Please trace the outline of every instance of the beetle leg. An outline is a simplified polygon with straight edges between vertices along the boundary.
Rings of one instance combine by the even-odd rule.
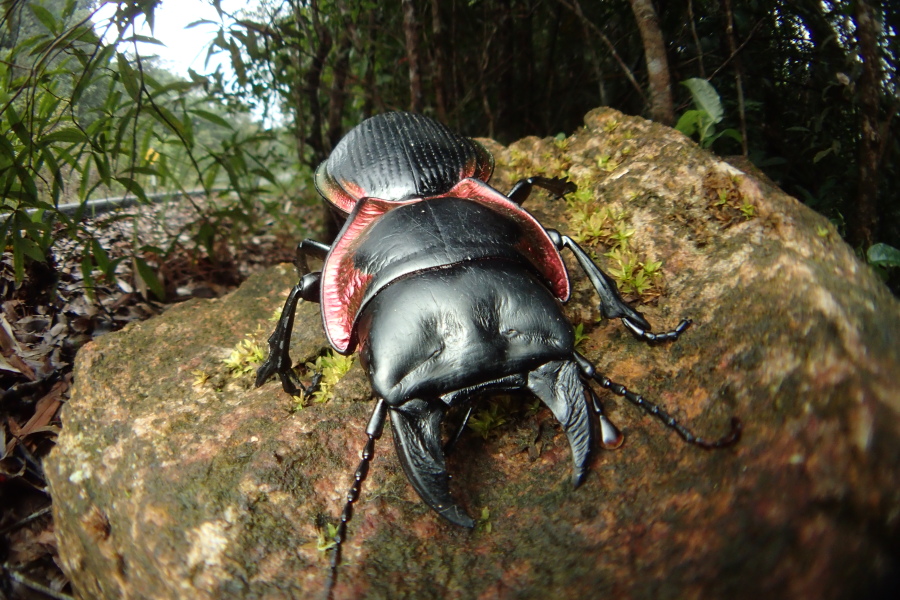
[[[452,435],[446,444],[445,444],[443,449],[446,454],[450,452],[456,444],[461,436],[473,412],[475,406],[474,403],[468,406],[465,415],[453,436]]]
[[[292,362],[289,355],[290,339],[297,305],[301,299],[315,302],[319,302],[319,289],[321,272],[303,274],[300,281],[291,291],[282,310],[281,315],[274,331],[268,340],[269,354],[266,360],[258,369],[255,383],[256,387],[260,386],[272,375],[277,373],[281,380],[284,391],[291,395],[297,395],[301,391],[306,394],[310,392],[316,387],[321,376],[314,377],[312,385],[304,388],[297,378],[292,369]]]
[[[560,233],[555,230],[548,230],[548,233],[558,249],[568,248],[572,252],[582,269],[588,277],[600,297],[600,310],[603,316],[610,319],[617,318],[627,319],[641,330],[649,331],[651,327],[642,314],[629,306],[621,297],[614,281],[597,266],[580,246],[568,236]]]
[[[387,405],[384,399],[379,399],[367,425],[366,432],[368,439],[362,453],[361,460],[354,474],[354,480],[346,496],[346,501],[333,539],[334,543],[331,560],[331,570],[329,580],[327,584],[325,598],[330,600],[337,577],[337,572],[341,557],[342,543],[346,536],[347,523],[351,520],[353,512],[353,504],[358,500],[362,484],[366,478],[375,449],[375,441],[381,437],[386,419]]]
[[[298,243],[295,253],[295,259],[294,264],[298,274],[301,278],[312,272],[308,265],[308,257],[311,255],[321,259],[325,258],[331,247],[326,244],[310,239],[305,239]]]
[[[444,518],[457,525],[473,529],[475,523],[465,511],[454,502],[449,492],[449,474],[447,473],[440,435],[440,425],[445,413],[445,406],[440,401],[430,402],[419,399],[412,399],[397,407],[391,407],[390,411],[395,448],[403,469],[412,485],[423,501]]]
[[[600,298],[600,310],[603,316],[610,319],[615,318],[621,318],[625,326],[637,338],[647,342],[675,341],[693,322],[689,319],[683,319],[675,329],[663,333],[655,334],[650,332],[651,326],[641,313],[630,307],[621,297],[614,281],[597,266],[577,243],[569,237],[551,229],[547,230],[550,237],[558,249],[569,248],[592,283]]]
[[[577,187],[574,183],[569,181],[565,178],[547,178],[538,176],[534,176],[517,181],[507,196],[511,200],[517,204],[522,205],[530,194],[534,186],[540,187],[550,191],[555,197],[561,197],[567,194],[576,191]]]
[[[624,386],[614,382],[598,373],[592,363],[575,351],[574,355],[580,369],[585,376],[595,381],[602,387],[626,399],[658,419],[666,426],[674,430],[685,442],[706,449],[716,449],[734,445],[740,438],[743,423],[737,418],[732,416],[731,423],[731,431],[717,440],[709,441],[697,436],[679,423],[661,407],[647,400],[640,395],[629,390]]]
[[[567,435],[572,451],[574,467],[573,484],[577,487],[582,481],[585,475],[588,461],[590,457],[592,436],[590,416],[585,396],[586,387],[579,377],[578,366],[573,360],[549,362],[529,372],[527,386],[553,413]]]

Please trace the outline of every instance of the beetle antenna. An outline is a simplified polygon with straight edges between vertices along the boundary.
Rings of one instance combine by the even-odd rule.
[[[679,423],[661,407],[647,400],[640,395],[629,390],[623,385],[612,381],[608,378],[599,374],[591,363],[585,358],[576,352],[575,359],[583,373],[604,388],[628,400],[659,420],[665,425],[673,430],[688,443],[706,449],[719,449],[733,445],[740,439],[742,428],[742,422],[736,417],[731,418],[731,432],[716,440],[709,441],[695,435],[688,429]],[[594,409],[596,413],[598,404],[596,402]]]
[[[351,520],[353,512],[353,504],[358,500],[362,484],[368,473],[370,463],[374,455],[375,441],[381,437],[386,419],[387,407],[385,400],[381,397],[377,403],[366,429],[368,439],[364,447],[361,460],[354,474],[354,480],[346,495],[346,500],[333,541],[334,545],[331,558],[330,573],[326,588],[325,600],[331,600],[337,577],[337,572],[341,557],[342,543],[346,536],[347,524]]]
[[[668,427],[674,430],[688,443],[706,449],[719,449],[735,444],[740,438],[743,423],[736,417],[731,418],[731,431],[717,440],[709,441],[697,436],[680,424],[662,408],[628,389],[623,385],[612,381],[606,377],[598,374],[592,377],[600,386],[611,391],[616,394],[625,398],[659,420]]]

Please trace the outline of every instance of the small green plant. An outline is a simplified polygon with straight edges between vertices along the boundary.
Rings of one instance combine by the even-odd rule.
[[[317,528],[317,551],[323,554],[332,549],[335,545],[334,537],[337,533],[337,527],[330,523],[325,523],[323,527]]]
[[[900,250],[887,244],[881,243],[877,243],[870,246],[866,254],[867,261],[884,281],[889,279],[889,270],[900,267]]]
[[[247,374],[255,370],[265,360],[265,353],[262,347],[255,341],[249,337],[243,340],[238,343],[227,358],[223,359],[224,363],[234,376],[239,376]]]
[[[568,139],[564,133],[560,132],[555,136],[553,141],[554,145],[557,149],[561,151],[565,151],[568,147]]]
[[[653,261],[640,262],[634,252],[627,248],[619,247],[604,254],[614,262],[614,266],[610,267],[609,272],[617,281],[620,290],[624,293],[634,293],[638,295],[644,295],[653,290],[660,275],[661,262]]]
[[[317,391],[313,392],[312,403],[326,403],[333,395],[333,386],[351,369],[353,362],[353,357],[337,354],[332,351],[326,353],[317,357],[314,362],[310,362],[306,363],[307,368],[322,375]]]
[[[207,383],[210,379],[212,375],[202,370],[198,369],[191,372],[194,377],[193,382],[193,386],[197,387],[201,387]]]
[[[490,512],[488,507],[484,507],[481,512],[481,514],[476,524],[476,529],[483,532],[488,534],[492,532],[492,524],[490,520]]]
[[[487,407],[476,412],[469,420],[468,427],[480,435],[483,439],[487,439],[492,431],[506,424],[509,407],[509,399],[503,397],[492,400]]]
[[[628,228],[623,220],[616,223],[615,229],[611,237],[611,240],[613,248],[627,248],[629,240],[637,231],[633,228]]]
[[[740,143],[742,139],[740,133],[733,129],[725,129],[716,133],[715,126],[723,120],[724,114],[719,95],[714,88],[707,80],[699,78],[692,78],[680,83],[689,89],[696,108],[685,112],[679,119],[675,128],[679,131],[690,137],[697,135],[702,148],[709,148],[718,139],[724,135],[733,139]]]
[[[597,211],[588,207],[583,209],[577,208],[573,211],[571,219],[572,231],[572,237],[579,243],[593,243],[598,241],[606,243],[610,240],[615,232],[615,226],[616,216],[611,209],[605,207]]]
[[[582,205],[592,203],[594,199],[594,194],[592,189],[587,185],[583,185],[579,184],[577,189],[573,194],[569,194],[567,197],[571,205]]]
[[[574,344],[576,349],[578,349],[588,337],[588,335],[584,333],[584,327],[583,323],[579,323],[573,327],[574,333]]]
[[[751,203],[745,203],[740,206],[740,210],[745,217],[749,219],[755,216],[755,208]]]
[[[303,410],[307,406],[305,397],[301,392],[301,395],[291,395],[291,404],[289,410],[289,414],[294,414]]]
[[[662,265],[662,261],[647,261],[645,262],[641,262],[640,264],[645,274],[651,278],[660,276],[660,270]]]

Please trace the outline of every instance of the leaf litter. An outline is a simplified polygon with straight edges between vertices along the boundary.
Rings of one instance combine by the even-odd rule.
[[[285,230],[282,219],[263,221],[258,231],[240,241],[221,237],[210,249],[196,243],[197,209],[204,207],[204,198],[133,207],[105,214],[81,223],[83,231],[73,240],[60,227],[57,241],[46,263],[29,262],[23,282],[15,283],[12,252],[3,252],[0,261],[0,489],[0,599],[72,598],[69,583],[59,566],[51,506],[41,461],[50,451],[62,426],[58,413],[69,397],[75,353],[79,348],[97,336],[123,328],[126,324],[156,316],[173,304],[195,297],[212,298],[233,290],[251,274],[278,262],[292,262],[298,231]],[[131,248],[139,248],[138,256],[154,273],[165,294],[165,301],[156,298]],[[313,207],[299,207],[297,222],[309,232],[317,229],[320,212]],[[87,248],[94,257],[100,252],[86,281],[83,260]]]

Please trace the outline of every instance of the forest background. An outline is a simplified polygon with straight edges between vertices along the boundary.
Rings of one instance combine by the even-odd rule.
[[[676,126],[721,155],[742,155],[789,193],[829,218],[849,243],[888,279],[900,263],[900,137],[898,133],[898,14],[887,1],[652,0],[261,0],[221,21],[208,49],[224,56],[232,68],[182,79],[165,70],[145,49],[154,39],[133,33],[136,20],[152,25],[160,0],[3,0],[0,4],[0,235],[19,283],[31,261],[43,262],[58,239],[77,236],[83,211],[60,211],[61,204],[123,194],[149,203],[151,192],[199,190],[220,200],[197,205],[196,218],[185,231],[201,252],[215,253],[217,236],[251,231],[262,215],[290,218],[291,204],[315,202],[311,173],[349,129],[369,115],[397,108],[423,112],[470,136],[489,136],[505,144],[527,135],[571,135],[587,111],[602,105]],[[111,270],[102,243],[84,244],[82,268],[87,286]],[[132,259],[159,296],[164,293],[147,261],[148,252],[164,257],[172,248],[134,247]],[[223,16],[219,0],[182,0],[209,3]]]

